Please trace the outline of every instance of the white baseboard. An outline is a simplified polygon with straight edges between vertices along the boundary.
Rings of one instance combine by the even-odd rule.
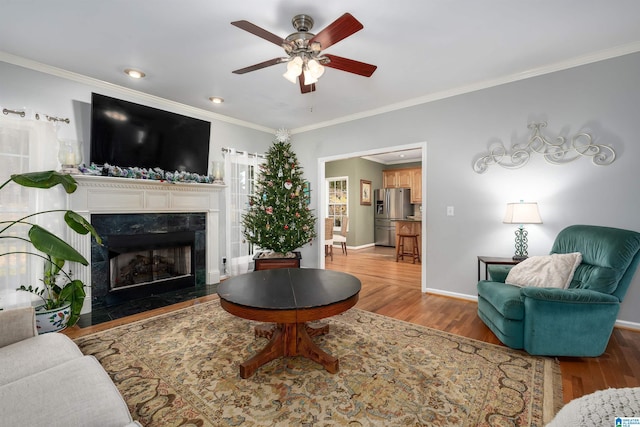
[[[470,295],[452,292],[442,290],[433,288],[427,288],[425,293],[430,293],[436,295],[444,296],[471,301],[477,302],[477,295]]]
[[[347,250],[355,250],[362,249],[375,246],[375,243],[369,243],[371,244],[367,244],[358,246],[347,246]],[[333,247],[336,248],[340,249],[341,246],[339,244],[335,244],[334,242]]]
[[[634,322],[625,321],[621,320],[617,320],[615,324],[615,326],[623,329],[627,329],[640,332],[640,323]]]

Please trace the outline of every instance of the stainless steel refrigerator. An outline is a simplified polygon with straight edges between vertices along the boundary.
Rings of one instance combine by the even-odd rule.
[[[398,189],[378,189],[374,191],[375,209],[375,231],[374,235],[375,241],[375,245],[395,247],[396,242],[395,235],[395,222],[398,220],[404,220],[409,215],[413,215],[410,199],[410,189],[406,188],[400,188]]]

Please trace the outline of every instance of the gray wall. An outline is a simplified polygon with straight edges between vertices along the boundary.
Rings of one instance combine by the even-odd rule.
[[[521,200],[538,202],[544,224],[529,226],[529,255],[547,254],[555,236],[564,226],[581,223],[618,227],[640,231],[640,201],[639,194],[640,124],[640,53],[625,56],[528,79],[363,119],[293,135],[293,147],[311,177],[318,175],[316,159],[372,149],[427,142],[427,158],[422,170],[426,177],[426,220],[423,225],[427,240],[423,266],[426,271],[426,287],[439,293],[465,297],[476,296],[477,255],[509,256],[513,254],[514,226],[502,224],[506,203]],[[570,136],[582,131],[592,133],[596,143],[608,144],[616,149],[618,157],[611,166],[595,166],[586,157],[562,166],[550,165],[537,156],[522,169],[508,170],[493,166],[482,176],[472,171],[472,161],[494,141],[501,140],[506,146],[528,140],[528,122],[542,120],[548,121],[547,134]],[[632,322],[640,328],[640,273],[636,275],[618,316],[622,323]],[[455,206],[455,216],[446,216],[446,206]]]

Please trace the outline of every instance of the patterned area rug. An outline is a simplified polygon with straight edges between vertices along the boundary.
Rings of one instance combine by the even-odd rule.
[[[268,340],[254,337],[253,328],[257,323],[237,318],[225,312],[216,300],[74,340],[85,354],[93,354],[109,373],[128,404],[133,417],[146,426],[418,426],[543,426],[562,405],[560,368],[556,361],[430,329],[357,309],[329,318],[330,333],[313,339],[325,350],[340,359],[340,371],[332,375],[313,362],[301,357],[282,358],[265,365],[247,380],[239,377],[238,365],[261,349]]]

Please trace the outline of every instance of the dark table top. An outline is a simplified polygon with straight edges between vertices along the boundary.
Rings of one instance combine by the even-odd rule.
[[[344,273],[330,270],[303,268],[293,268],[289,269],[274,269],[257,271],[230,278],[220,283],[217,292],[220,298],[232,303],[254,308],[278,310],[287,310],[320,307],[343,301],[356,295],[361,290],[361,281],[354,276]]]

